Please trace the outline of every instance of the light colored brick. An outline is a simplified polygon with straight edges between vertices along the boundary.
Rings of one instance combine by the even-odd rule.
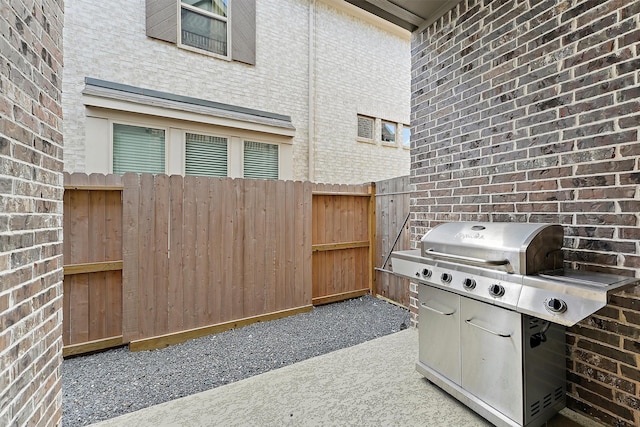
[[[287,115],[291,117],[297,132],[293,140],[294,180],[306,180],[309,176],[309,127],[313,127],[315,181],[334,183],[364,183],[409,174],[409,151],[401,148],[359,143],[356,139],[357,113],[367,114],[397,123],[408,123],[410,91],[410,37],[402,37],[318,1],[314,14],[314,62],[309,63],[309,2],[302,0],[257,1],[257,54],[255,66],[217,59],[181,49],[174,45],[149,38],[145,35],[145,1],[115,0],[106,10],[98,1],[80,0],[66,4],[65,29],[64,110],[65,170],[71,172],[87,172],[85,165],[85,109],[81,96],[85,77],[89,77]],[[310,124],[309,84],[315,84],[314,113]]]

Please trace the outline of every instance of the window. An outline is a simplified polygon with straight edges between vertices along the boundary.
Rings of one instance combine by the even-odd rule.
[[[227,56],[228,49],[227,48],[228,32],[229,28],[228,23],[227,6],[228,0],[181,0],[180,42],[184,45],[214,53],[223,56]]]
[[[161,129],[120,124],[113,124],[113,173],[122,174],[126,172],[149,173],[165,173],[165,130]]]
[[[396,144],[396,124],[390,122],[382,121],[381,132],[381,142],[389,144]]]
[[[185,175],[193,175],[219,177],[224,177],[228,176],[227,159],[228,142],[227,138],[195,134],[191,133],[186,133],[185,140]]]
[[[244,178],[271,179],[279,179],[278,166],[278,145],[249,141],[244,141]]]
[[[405,148],[410,148],[410,141],[411,131],[409,126],[407,125],[403,125],[402,128],[402,146]]]
[[[358,138],[369,140],[373,140],[374,132],[374,119],[369,117],[362,116],[358,116],[358,127],[357,132]]]
[[[256,0],[182,0],[178,3],[174,0],[146,0],[146,36],[172,43],[190,50],[195,50],[199,52],[254,65],[256,58]]]

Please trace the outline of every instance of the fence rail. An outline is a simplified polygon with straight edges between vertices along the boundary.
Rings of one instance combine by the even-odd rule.
[[[125,344],[133,350],[156,348],[258,321],[281,317],[308,310],[315,305],[375,292],[377,275],[373,273],[378,248],[382,248],[376,241],[376,202],[375,185],[328,185],[303,182],[171,176],[142,174],[106,175],[65,174],[64,233],[64,356]]]

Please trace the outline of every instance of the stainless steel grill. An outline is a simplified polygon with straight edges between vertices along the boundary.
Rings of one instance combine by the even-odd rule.
[[[430,380],[497,425],[535,427],[543,424],[565,405],[565,327],[573,325],[606,305],[610,293],[637,284],[636,278],[564,269],[562,249],[564,235],[561,225],[510,223],[461,223],[442,224],[432,229],[422,238],[420,250],[392,252],[392,267],[395,274],[411,278],[419,283],[419,359],[416,369]]]

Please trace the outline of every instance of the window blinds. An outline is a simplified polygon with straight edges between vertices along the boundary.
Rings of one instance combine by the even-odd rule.
[[[122,174],[126,172],[147,173],[165,173],[165,131],[161,129],[148,128],[121,124],[113,124],[113,173]]]
[[[185,174],[216,177],[227,177],[227,138],[187,133],[186,138],[185,165]]]
[[[269,144],[249,141],[245,141],[244,146],[244,178],[269,179],[279,179],[278,166],[278,146],[273,144]]]

